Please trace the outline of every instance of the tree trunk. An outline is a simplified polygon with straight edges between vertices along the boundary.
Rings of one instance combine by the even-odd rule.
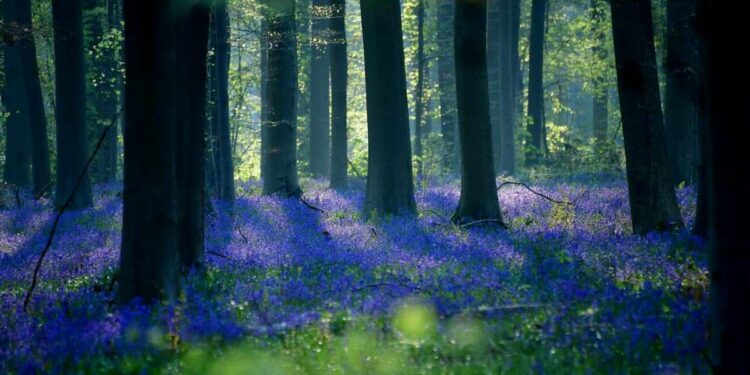
[[[124,150],[123,227],[120,264],[119,289],[119,300],[125,304],[138,296],[148,303],[162,297],[172,301],[177,297],[179,261],[177,242],[175,151],[176,124],[175,120],[176,98],[174,25],[173,2],[166,0],[129,0],[124,2],[125,40],[125,60],[127,81],[125,89],[126,111],[124,133]]]
[[[746,89],[750,83],[747,75],[741,74],[746,67],[745,61],[737,58],[736,39],[737,35],[749,35],[750,29],[745,14],[729,4],[714,1],[700,0],[698,4],[698,22],[706,42],[705,75],[707,82],[704,98],[708,109],[710,175],[709,196],[710,213],[709,246],[709,266],[711,285],[709,310],[711,315],[710,336],[713,355],[710,359],[715,374],[750,374],[750,362],[747,357],[747,349],[750,345],[750,263],[750,239],[747,235],[750,201],[747,196],[747,182],[750,177],[750,170],[746,166],[750,162],[746,149],[746,140],[738,130],[748,126],[746,106],[750,99]]]
[[[345,189],[348,184],[347,110],[348,61],[347,52],[347,40],[345,24],[346,8],[346,0],[331,0],[331,38],[330,42],[331,76],[332,111],[331,148],[331,187],[335,189]]]
[[[268,97],[267,92],[268,70],[268,45],[269,41],[268,32],[268,13],[262,10],[260,29],[260,89],[261,109],[260,113],[261,125],[261,164],[260,168],[261,180],[265,180],[268,176],[267,172],[268,150],[268,131],[269,127],[268,118]],[[260,0],[261,4],[265,7],[265,0]]]
[[[455,35],[456,76],[460,140],[462,145],[461,152],[461,196],[457,210],[453,217],[453,222],[462,223],[486,219],[497,220],[502,219],[497,196],[493,160],[491,130],[489,108],[487,66],[487,0],[456,0],[454,27]]]
[[[682,182],[694,182],[697,162],[695,158],[695,103],[696,97],[695,88],[696,50],[694,29],[695,0],[667,0],[667,45],[665,69],[666,82],[665,99],[664,105],[668,152],[670,157],[674,181],[676,185]]]
[[[666,139],[661,109],[654,44],[651,5],[649,0],[612,0],[611,4],[613,31],[618,80],[618,86],[623,126],[632,222],[634,233],[645,234],[652,231],[665,231],[681,227],[682,221],[670,173],[666,149]]]
[[[230,59],[229,30],[229,18],[226,0],[219,0],[214,3],[213,14],[215,33],[215,62],[213,79],[216,91],[214,110],[215,135],[216,140],[215,147],[217,184],[216,191],[218,198],[227,201],[233,201],[235,197],[233,162],[229,122],[229,109],[228,78]]]
[[[296,122],[297,116],[296,109],[297,84],[295,6],[294,0],[276,0],[268,3],[268,35],[270,39],[268,43],[268,79],[266,88],[268,100],[268,109],[267,150],[268,154],[267,167],[267,173],[263,182],[263,193],[268,195],[273,194],[280,194],[284,196],[298,196],[302,193],[298,183],[296,151]]]
[[[177,213],[177,247],[179,251],[180,266],[184,270],[202,266],[204,255],[204,233],[205,167],[206,90],[207,70],[206,60],[208,49],[210,7],[202,3],[198,3],[179,10],[176,40],[176,95],[176,120],[178,125],[176,131],[176,176],[178,183],[176,187]]]
[[[416,58],[417,66],[417,81],[415,91],[415,136],[414,147],[417,170],[417,180],[421,181],[423,174],[423,129],[425,97],[424,93],[425,77],[424,29],[424,17],[425,9],[424,0],[418,0],[416,11],[417,25],[417,54]]]
[[[4,182],[21,187],[30,186],[31,166],[31,135],[29,130],[30,124],[28,96],[24,76],[24,67],[22,57],[22,50],[20,40],[32,36],[20,34],[21,35],[11,35],[12,43],[4,43],[4,56],[5,84],[3,97],[5,109],[9,114],[5,124],[6,130]],[[18,27],[18,5],[16,0],[4,0],[2,5],[3,9],[3,19],[6,24]]]
[[[498,13],[499,23],[499,58],[499,126],[499,134],[494,136],[493,139],[499,139],[499,152],[495,149],[494,154],[499,155],[498,162],[495,166],[497,172],[510,175],[515,173],[515,119],[516,115],[515,102],[515,84],[516,66],[513,60],[518,58],[518,47],[513,45],[514,41],[513,36],[513,0],[498,0],[500,4]]]
[[[309,168],[312,175],[318,177],[328,176],[330,168],[330,97],[329,93],[330,59],[328,47],[330,8],[329,0],[312,0],[310,49],[311,51],[309,84],[310,120]]]
[[[55,205],[60,208],[75,188],[79,176],[82,172],[89,156],[86,128],[86,99],[81,0],[52,0],[55,45],[56,91],[57,161],[57,186],[55,198]],[[86,173],[81,180],[69,208],[78,209],[91,206],[93,201],[91,185],[88,173]]]
[[[545,154],[545,143],[544,95],[543,78],[545,27],[547,0],[532,0],[532,9],[529,46],[529,74],[527,136],[525,152],[527,165],[532,166],[538,163]]]
[[[504,0],[487,0],[487,46],[486,50],[487,54],[487,58],[489,94],[489,112],[491,128],[491,135],[493,154],[493,164],[496,168],[500,168],[500,157],[502,150],[502,146],[501,119],[503,115],[502,100],[502,91],[506,88],[501,86],[501,56],[503,53],[502,49],[506,47],[503,43],[506,32],[503,28],[502,11]]]
[[[368,126],[368,172],[365,203],[365,215],[412,214],[416,209],[412,171],[408,105],[406,91],[406,84],[400,7],[399,0],[361,0],[361,8],[365,61]]]
[[[23,72],[30,128],[32,157],[31,155],[33,175],[33,190],[35,195],[48,188],[51,181],[49,147],[46,114],[41,88],[35,42],[31,34],[18,41]],[[19,25],[29,30],[33,30],[30,0],[17,0]]]
[[[601,69],[608,61],[606,28],[605,23],[605,10],[606,3],[602,0],[591,0],[591,19],[592,25],[595,35],[595,43],[592,48],[592,52],[597,61],[597,68],[594,72],[594,76],[592,82],[593,97],[592,102],[592,132],[593,132],[595,152],[599,158],[605,158],[604,152],[607,140],[609,112],[608,108],[609,98],[608,89],[606,85],[606,73]]]
[[[458,159],[456,135],[457,122],[455,82],[455,60],[453,54],[453,34],[454,0],[440,0],[437,13],[438,65],[438,77],[441,125],[441,131],[443,142],[443,149],[442,156],[443,168],[451,174],[455,173],[458,169]]]

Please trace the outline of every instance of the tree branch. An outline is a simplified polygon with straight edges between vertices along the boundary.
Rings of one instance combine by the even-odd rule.
[[[523,183],[519,182],[509,181],[500,182],[502,183],[498,186],[497,191],[498,191],[503,187],[507,185],[517,185],[523,187],[534,194],[547,200],[553,203],[559,204],[570,205],[574,205],[570,202],[556,200],[548,196],[538,192],[532,189],[527,185]]]

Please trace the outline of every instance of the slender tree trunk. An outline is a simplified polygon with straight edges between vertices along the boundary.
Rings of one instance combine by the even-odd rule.
[[[29,114],[32,156],[31,157],[33,173],[33,190],[35,195],[40,193],[51,184],[49,146],[46,115],[41,88],[35,42],[32,35],[30,34],[18,41],[19,48],[23,74]],[[18,4],[18,21],[22,28],[33,30],[30,0],[16,0]]]
[[[712,355],[710,359],[715,374],[750,374],[750,363],[747,356],[747,349],[750,345],[750,263],[750,239],[747,235],[750,201],[747,196],[747,182],[750,177],[750,169],[745,167],[750,161],[746,149],[746,141],[738,130],[748,126],[746,106],[750,99],[746,89],[749,83],[747,75],[740,74],[746,67],[742,59],[737,59],[736,36],[750,34],[750,27],[743,12],[728,4],[713,1],[699,0],[698,21],[706,42],[705,77],[707,82],[704,99],[707,105],[709,134],[708,151],[711,162],[709,170],[709,205],[710,209],[709,240],[710,303],[709,308],[711,319],[710,331]]]
[[[454,25],[455,33],[456,76],[459,120],[459,133],[462,146],[461,170],[461,195],[458,208],[453,217],[454,222],[462,223],[485,219],[502,220],[497,196],[492,148],[487,69],[487,0],[456,0],[456,8]]]
[[[665,70],[666,83],[664,108],[668,150],[672,166],[672,170],[675,184],[686,182],[690,183],[694,181],[697,162],[695,158],[695,104],[696,97],[695,88],[696,50],[694,29],[696,0],[667,0],[667,46]]]
[[[213,13],[216,32],[215,47],[215,71],[214,75],[216,92],[214,112],[214,117],[216,144],[217,194],[218,198],[227,201],[234,201],[235,195],[233,161],[229,122],[229,73],[230,55],[229,32],[229,19],[226,0],[219,0],[214,3]]]
[[[178,182],[176,186],[177,214],[177,243],[181,268],[185,270],[202,265],[204,256],[204,203],[206,198],[205,189],[205,163],[206,93],[207,67],[206,62],[208,47],[210,6],[199,2],[194,5],[186,5],[178,14],[176,41],[176,105],[176,120],[178,125],[176,131],[176,177]]]
[[[365,61],[368,126],[368,172],[366,194],[364,209],[366,215],[374,214],[378,215],[407,214],[415,212],[416,206],[414,195],[409,127],[409,121],[400,8],[399,0],[360,0],[361,8]]]
[[[682,220],[670,174],[666,148],[666,139],[661,109],[654,44],[651,5],[649,0],[611,0],[613,30],[620,102],[622,117],[632,221],[634,232],[638,234],[645,234],[652,231],[664,231],[682,227]]]
[[[521,0],[511,0],[511,63],[513,66],[513,79],[514,95],[513,99],[514,111],[514,130],[518,124],[524,124],[527,122],[522,120],[524,117],[524,105],[522,104],[524,88],[523,75],[521,63],[520,48],[520,26]],[[516,154],[514,149],[512,156],[515,165]]]
[[[453,34],[454,0],[439,0],[437,15],[438,65],[438,84],[440,88],[439,98],[440,104],[441,131],[443,142],[443,150],[442,154],[443,168],[452,174],[458,170],[458,159],[456,133],[457,123],[455,81],[455,62],[453,54]]]
[[[489,113],[492,133],[491,134],[493,154],[493,164],[496,168],[500,168],[500,157],[502,149],[502,144],[501,119],[503,115],[502,100],[502,95],[501,91],[505,89],[501,84],[501,75],[505,73],[500,71],[501,67],[501,56],[503,53],[502,49],[507,47],[503,45],[503,40],[506,30],[502,30],[503,22],[501,14],[504,0],[487,0],[487,59],[489,94]]]
[[[55,204],[58,208],[62,206],[73,190],[89,156],[86,128],[86,99],[81,0],[53,0],[52,4],[55,33],[55,56],[56,80],[57,172],[57,184]],[[69,209],[78,209],[91,206],[93,201],[89,175],[86,173],[80,182]]]
[[[126,110],[124,134],[124,154],[123,228],[120,261],[119,300],[124,304],[137,297],[149,302],[162,298],[175,300],[178,290],[179,260],[177,244],[177,225],[175,187],[176,125],[175,118],[176,100],[174,24],[173,2],[166,0],[129,0],[124,2],[125,40],[125,58],[127,82],[125,89]]]
[[[498,55],[499,59],[499,114],[499,134],[492,139],[499,138],[499,153],[496,149],[494,154],[499,155],[496,166],[496,171],[502,174],[515,174],[515,119],[516,115],[515,102],[515,81],[516,67],[513,60],[518,58],[514,53],[513,26],[513,0],[498,0],[500,4],[498,14],[499,22],[499,37],[500,50]],[[518,54],[518,47],[515,45],[515,53]]]
[[[347,108],[348,63],[347,50],[347,41],[345,21],[346,11],[346,0],[331,0],[331,38],[330,42],[331,76],[332,111],[331,148],[331,187],[335,189],[345,189],[348,184]]]
[[[330,167],[330,97],[329,93],[330,63],[330,58],[328,49],[330,8],[329,0],[312,0],[310,47],[311,51],[309,84],[310,118],[309,134],[310,138],[309,151],[309,167],[311,174],[315,177],[321,177],[329,175]]]
[[[299,186],[297,173],[296,126],[297,115],[296,110],[297,84],[295,6],[294,0],[278,0],[269,2],[268,11],[268,35],[270,39],[268,45],[268,79],[267,84],[268,108],[267,153],[268,151],[267,172],[263,182],[263,194],[280,194],[284,196],[298,196],[302,193]]]
[[[607,140],[609,109],[608,111],[609,98],[608,89],[606,85],[606,73],[600,69],[608,61],[606,28],[605,23],[605,19],[606,3],[602,0],[591,0],[591,19],[592,25],[595,35],[595,44],[592,48],[593,55],[597,60],[598,65],[593,77],[592,84],[593,97],[592,102],[592,127],[595,146],[595,151],[599,158],[604,157],[604,151]]]
[[[22,50],[20,40],[32,36],[15,33],[9,37],[11,43],[7,42],[3,44],[4,56],[5,84],[3,97],[5,109],[9,114],[5,124],[6,130],[4,182],[21,187],[30,186],[31,166],[31,135],[29,130],[30,124],[28,98],[24,74],[24,69],[22,57]],[[3,22],[13,28],[19,28],[18,7],[17,0],[4,0],[2,5],[3,9]]]
[[[526,165],[536,165],[545,154],[545,132],[543,72],[544,64],[544,49],[545,27],[547,0],[532,0],[532,9],[529,46],[529,85],[527,130],[528,134],[525,152],[526,156]]]
[[[418,0],[418,4],[416,9],[417,25],[417,54],[416,58],[417,62],[417,78],[415,98],[415,138],[414,147],[417,169],[417,180],[421,181],[423,174],[423,159],[424,155],[423,148],[423,128],[425,99],[424,95],[425,77],[424,29],[424,17],[425,9],[424,0]]]
[[[261,111],[260,115],[261,121],[261,180],[265,180],[268,176],[267,171],[267,164],[269,155],[268,148],[269,143],[268,136],[269,123],[268,122],[268,97],[267,92],[268,70],[268,42],[269,44],[268,29],[267,12],[262,11],[262,16],[260,28],[260,87]],[[265,5],[267,0],[262,0],[261,4]]]

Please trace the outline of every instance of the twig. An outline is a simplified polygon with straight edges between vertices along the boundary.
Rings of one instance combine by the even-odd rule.
[[[507,229],[507,225],[501,220],[497,219],[481,219],[483,220],[478,220],[465,223],[459,225],[459,229],[460,228],[464,229],[475,225],[484,224],[490,223],[497,224],[503,229]]]
[[[430,213],[444,221],[446,223],[450,221],[443,215],[433,210],[429,209],[426,209],[422,211],[426,213]]]
[[[28,311],[28,305],[38,282],[38,276],[44,259],[49,251],[61,218],[64,213],[72,202],[79,188],[81,183],[91,164],[101,147],[106,136],[111,128],[113,128],[122,111],[119,111],[113,118],[110,124],[104,128],[93,152],[90,156],[77,178],[75,185],[57,214],[54,221],[44,248],[38,259],[34,270],[31,284],[25,296],[23,305],[25,311]]]
[[[304,198],[300,196],[298,199],[299,199],[301,203],[302,203],[307,207],[315,211],[319,212],[324,215],[327,215],[327,212],[324,210],[307,202]]]
[[[523,187],[534,194],[543,198],[551,202],[558,204],[573,205],[571,202],[566,201],[562,201],[556,200],[548,196],[538,192],[532,189],[527,185],[523,183],[519,182],[509,181],[505,181],[500,184],[497,189],[499,191],[503,186],[508,185],[517,185]]]
[[[52,181],[50,181],[41,189],[37,192],[36,193],[34,197],[34,200],[37,201],[42,198],[48,190],[52,185]]]
[[[14,192],[17,208],[22,208],[22,202],[20,198],[20,188],[16,186],[14,188]]]
[[[238,224],[235,228],[241,237],[244,241],[245,244],[247,244],[249,243],[249,239],[248,238],[242,231],[240,226]]]
[[[216,252],[208,250],[205,251],[205,252],[210,255],[211,255],[222,258],[226,259],[230,259],[229,257],[223,254]]]
[[[362,178],[362,175],[351,161],[347,159],[348,164],[357,178]]]

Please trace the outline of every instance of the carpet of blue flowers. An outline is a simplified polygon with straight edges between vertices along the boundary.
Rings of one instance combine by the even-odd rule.
[[[99,186],[94,209],[66,213],[50,253],[43,265],[40,285],[25,313],[22,298],[54,217],[49,202],[24,199],[24,207],[0,209],[0,373],[234,373],[594,373],[704,373],[707,329],[707,275],[703,243],[685,233],[640,237],[631,235],[626,183],[618,179],[595,183],[546,181],[535,184],[533,189],[570,204],[555,204],[519,186],[507,186],[498,191],[508,231],[486,226],[457,227],[447,221],[458,202],[459,186],[450,183],[417,191],[418,216],[362,220],[362,185],[344,194],[328,190],[313,181],[306,184],[305,200],[322,211],[313,210],[298,200],[258,196],[258,184],[244,183],[232,210],[215,201],[208,220],[206,271],[186,277],[179,302],[170,305],[117,307],[113,303],[119,254],[121,202],[117,196],[118,186]],[[682,188],[677,192],[687,224],[693,221],[694,191]]]

